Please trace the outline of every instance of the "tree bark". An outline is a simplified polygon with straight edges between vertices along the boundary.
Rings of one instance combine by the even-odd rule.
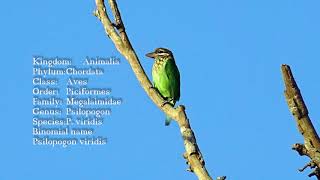
[[[317,133],[308,115],[308,110],[305,104],[297,84],[295,81],[289,65],[282,65],[281,70],[282,68],[282,73],[284,82],[286,88],[284,93],[289,109],[294,117],[296,121],[299,131],[302,135],[304,139],[304,144],[297,143],[293,145],[292,149],[297,151],[301,156],[307,156],[312,160],[308,164],[298,171],[302,171],[308,167],[315,168],[315,169],[308,177],[315,176],[319,179],[320,175],[320,141]]]

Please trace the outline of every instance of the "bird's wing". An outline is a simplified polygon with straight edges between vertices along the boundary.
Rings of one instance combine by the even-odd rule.
[[[167,75],[168,79],[170,83],[170,93],[174,101],[178,101],[180,98],[180,74],[178,69],[176,65],[174,60],[172,58],[170,61],[169,59],[165,66],[165,71]]]

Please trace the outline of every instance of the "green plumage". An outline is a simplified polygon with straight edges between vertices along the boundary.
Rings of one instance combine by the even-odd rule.
[[[163,103],[170,103],[173,107],[180,98],[180,74],[175,62],[174,58],[170,50],[163,48],[158,48],[152,53],[147,54],[148,57],[151,57],[155,59],[155,61],[152,70],[152,74],[154,86],[156,88],[166,101],[166,102]],[[165,125],[169,125],[171,119],[167,116]]]
[[[166,99],[174,106],[176,101],[178,101],[180,97],[180,77],[178,69],[173,58],[166,58],[157,57],[156,59],[155,57],[155,62],[152,69],[152,75],[153,79],[154,87],[157,88],[161,95]]]

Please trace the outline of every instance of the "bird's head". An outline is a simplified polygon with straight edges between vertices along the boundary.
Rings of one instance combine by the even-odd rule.
[[[158,48],[153,52],[147,53],[146,56],[152,58],[159,58],[157,57],[162,58],[173,57],[172,53],[169,49],[163,48]]]

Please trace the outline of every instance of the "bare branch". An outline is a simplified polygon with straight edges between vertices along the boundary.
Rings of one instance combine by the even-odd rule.
[[[94,11],[94,15],[101,21],[105,30],[107,34],[111,39],[114,43],[118,51],[123,51],[123,43],[119,35],[114,28],[106,12],[106,9],[104,4],[104,0],[96,0],[97,9]]]
[[[185,112],[185,106],[180,106],[175,109],[168,104],[162,106],[164,100],[158,92],[158,91],[153,88],[151,83],[144,71],[136,54],[132,47],[128,37],[125,31],[125,28],[121,18],[121,15],[115,0],[108,0],[111,10],[115,18],[115,23],[111,23],[111,22],[105,10],[104,0],[96,0],[97,9],[95,12],[95,14],[99,19],[103,25],[106,32],[115,45],[117,49],[128,61],[139,82],[152,101],[164,112],[178,123],[182,137],[184,141],[185,150],[184,157],[186,159],[189,166],[189,171],[194,172],[200,180],[212,180],[205,167],[205,163],[203,157],[197,144],[196,139],[190,125],[189,121]]]
[[[308,110],[303,100],[302,96],[298,87],[296,83],[290,68],[288,65],[282,65],[282,73],[284,82],[286,87],[285,94],[286,100],[290,110],[294,117],[297,123],[298,129],[304,138],[304,144],[300,144],[298,143],[293,145],[292,149],[296,150],[300,154],[298,155],[304,156],[304,155],[308,156],[312,161],[299,171],[303,171],[306,167],[316,168],[314,172],[310,174],[310,176],[315,175],[319,178],[320,158],[320,140],[308,115]]]
[[[117,4],[115,0],[109,0],[109,2],[112,12],[115,17],[115,21],[114,25],[117,29],[119,32],[120,36],[122,39],[125,45],[131,49],[133,49],[128,37],[126,33],[125,32],[125,27],[123,22],[121,18],[120,12],[118,8]]]

